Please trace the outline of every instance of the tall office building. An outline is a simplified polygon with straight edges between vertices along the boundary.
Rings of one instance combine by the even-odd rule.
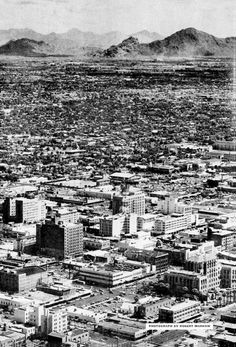
[[[207,280],[207,290],[219,288],[220,284],[220,275],[221,267],[217,255],[217,249],[215,247],[213,242],[208,242],[205,246],[204,244],[195,251],[192,251],[191,254],[186,254],[186,261],[184,265],[185,270],[192,271],[192,272],[199,273],[206,276]]]
[[[125,213],[127,214],[134,213],[138,215],[139,216],[145,214],[145,195],[143,192],[139,191],[130,191],[124,193],[120,195],[114,195],[113,197],[112,206],[113,210],[113,214]]]
[[[52,332],[62,333],[66,331],[67,331],[68,327],[67,326],[67,313],[65,309],[56,309],[45,309],[45,313],[41,317],[41,333],[47,335]]]
[[[51,221],[46,221],[45,223],[37,225],[36,234],[36,243],[38,251],[43,254],[59,258],[63,258],[67,256],[73,256],[71,257],[79,256],[83,254],[83,224],[64,223],[60,222],[57,224]]]
[[[172,214],[176,213],[181,214],[188,217],[187,219],[188,227],[192,226],[191,225],[192,207],[183,203],[179,202],[177,197],[169,193],[161,197],[159,197],[157,204],[157,210],[161,212],[168,215],[168,214]]]
[[[136,234],[137,232],[137,215],[135,214],[122,214],[120,215],[115,215],[101,218],[100,221],[100,229],[99,234],[102,236],[112,237],[116,237],[120,238],[121,234]]]
[[[19,223],[28,222],[26,223],[33,222],[38,222],[45,219],[46,215],[46,206],[45,201],[37,199],[29,199],[21,197],[17,198],[7,197],[3,204],[3,223],[8,224],[6,223],[12,222]]]

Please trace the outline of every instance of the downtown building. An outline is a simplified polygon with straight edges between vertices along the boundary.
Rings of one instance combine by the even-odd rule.
[[[169,307],[160,307],[159,312],[159,318],[160,322],[173,323],[181,323],[200,316],[201,314],[201,309],[199,303],[199,302],[191,300],[186,300],[186,301],[179,303]]]
[[[152,231],[153,235],[154,235],[175,234],[180,231],[182,231],[188,229],[189,225],[189,217],[185,215],[176,213],[176,214],[169,215],[156,218],[155,225],[153,232]]]
[[[13,293],[17,293],[30,290],[35,289],[38,284],[43,283],[48,283],[48,276],[46,271],[42,268],[38,266],[28,266],[23,268],[14,268],[16,269],[5,268],[0,270],[0,290],[6,292]]]
[[[188,217],[187,219],[188,227],[190,227],[191,226],[192,208],[191,206],[178,202],[178,198],[172,194],[168,193],[166,194],[158,197],[157,206],[157,210],[166,215],[179,214]]]
[[[185,270],[195,272],[207,277],[207,290],[215,289],[220,287],[220,274],[221,268],[218,257],[217,252],[218,254],[217,248],[215,247],[213,242],[209,242],[204,244],[196,250],[189,253],[186,257],[186,261],[184,265]]]
[[[205,293],[212,289],[216,289],[220,287],[221,266],[217,254],[217,250],[214,245],[213,240],[201,245],[197,250],[187,250],[185,257],[185,261],[183,264],[183,268],[179,269],[171,269],[166,272],[164,276],[164,282],[169,283],[171,291],[181,291],[185,286],[191,292],[194,288],[199,292]]]
[[[115,195],[113,196],[112,205],[113,215],[122,213],[129,214],[133,213],[139,216],[145,214],[145,194],[141,191],[129,191],[119,195]]]
[[[119,237],[123,234],[130,234],[132,235],[137,233],[137,215],[133,213],[129,213],[131,214],[122,214],[104,217],[100,219],[100,226],[99,235],[101,235],[99,236],[121,238]]]
[[[72,257],[81,256],[83,253],[83,225],[81,224],[68,223],[58,222],[58,224],[54,223],[54,222],[50,220],[36,226],[36,245],[38,252],[50,256],[58,258]]]
[[[21,197],[17,198],[7,197],[3,204],[3,223],[6,224],[10,222],[19,223],[32,223],[41,221],[45,219],[47,210],[46,211],[46,206],[45,201],[38,199],[29,199]]]

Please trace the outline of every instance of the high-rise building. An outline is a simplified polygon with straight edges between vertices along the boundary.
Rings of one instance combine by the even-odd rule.
[[[183,214],[183,215],[188,217],[188,226],[192,226],[191,225],[192,207],[188,205],[178,202],[178,198],[172,194],[170,194],[170,193],[158,198],[157,205],[157,209],[161,212],[168,215],[174,213]]]
[[[45,309],[45,313],[41,317],[41,330],[42,334],[48,335],[50,333],[54,331],[55,332],[62,333],[66,331],[67,329],[67,313],[65,310],[61,309],[57,310],[51,309]]]
[[[17,198],[7,197],[3,204],[3,223],[8,224],[6,223],[13,222],[17,223],[30,222],[38,222],[46,218],[46,206],[45,201],[37,199],[29,199],[21,197]]]
[[[71,257],[79,256],[83,254],[83,224],[77,224],[69,223],[63,224],[61,221],[57,224],[51,221],[46,221],[45,223],[37,225],[36,234],[36,244],[38,251],[49,256],[63,258],[67,256],[73,256]]]
[[[55,212],[54,219],[55,217],[55,223],[61,222],[66,223],[77,223],[79,219],[80,214],[79,213],[76,209],[60,208],[58,208]]]
[[[196,272],[206,276],[207,278],[207,290],[219,288],[220,284],[220,273],[221,267],[218,258],[217,253],[217,249],[215,247],[213,242],[208,242],[208,247],[203,245],[196,250],[186,255],[186,261],[184,265],[185,270]]]
[[[221,287],[224,288],[229,288],[236,289],[236,261],[225,259],[220,259],[221,269],[221,277],[220,275],[221,281]]]
[[[118,237],[118,238],[123,234],[136,234],[137,232],[137,215],[135,214],[123,214],[119,215],[116,215],[112,216],[104,217],[100,219],[100,230],[99,232],[101,236],[114,237]]]
[[[126,213],[126,214],[133,213],[137,214],[139,216],[145,214],[145,195],[143,192],[139,191],[130,191],[124,193],[120,195],[114,195],[113,198],[112,202],[113,214]]]

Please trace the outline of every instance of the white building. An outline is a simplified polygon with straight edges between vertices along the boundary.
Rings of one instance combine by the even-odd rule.
[[[118,242],[118,248],[123,251],[129,249],[133,248],[147,250],[152,250],[155,248],[156,244],[156,238],[150,236],[150,233],[146,232],[139,232],[138,234],[138,238],[129,238],[122,240]]]
[[[19,307],[14,310],[14,319],[17,323],[21,323],[24,324],[28,323],[38,328],[41,327],[41,323],[42,317],[44,313],[44,306],[42,305],[33,305],[35,306]]]
[[[219,288],[220,284],[220,276],[221,266],[219,262],[218,255],[218,249],[214,246],[214,242],[210,241],[203,244],[196,250],[191,251],[187,251],[186,256],[186,261],[184,265],[186,270],[196,272],[201,274],[207,276],[207,290]]]
[[[200,302],[189,300],[188,301],[182,302],[174,305],[170,307],[161,307],[159,310],[159,320],[162,322],[174,323],[178,323],[186,321],[192,319],[192,318],[200,316],[201,312],[201,309],[199,303]]]
[[[179,231],[186,230],[189,226],[189,217],[185,215],[177,214],[173,214],[170,216],[165,216],[156,218],[154,234],[173,234]]]
[[[145,214],[145,194],[141,191],[131,191],[124,193],[121,195],[114,195],[112,200],[113,214],[125,213],[127,214],[134,213],[138,215],[142,215]]]
[[[60,208],[55,211],[55,223],[58,224],[58,222],[63,222],[64,224],[71,223],[77,223],[79,219],[80,214],[79,213],[76,209]]]
[[[67,313],[68,317],[77,318],[80,320],[88,322],[96,323],[96,324],[106,319],[107,317],[107,313],[103,312],[96,312],[92,310],[85,309],[79,308],[75,306],[71,306],[67,308]]]
[[[21,296],[14,296],[6,295],[2,293],[0,293],[0,306],[6,307],[10,310],[21,307],[27,307],[31,305],[39,305],[41,301],[29,299]]]
[[[148,213],[137,217],[137,229],[138,231],[145,230],[150,231],[154,229],[155,225],[155,221],[157,217],[157,215]]]
[[[176,214],[181,214],[185,216],[188,216],[188,227],[191,226],[191,222],[192,208],[191,206],[178,202],[178,198],[170,194],[168,194],[163,197],[164,198],[159,198],[157,202],[157,208],[160,212],[168,215],[178,213]]]
[[[98,284],[105,287],[111,287],[128,282],[135,279],[142,278],[144,269],[141,267],[142,265],[140,264],[140,267],[132,268],[130,266],[130,270],[119,270],[112,268],[94,266],[90,267],[84,267],[79,270],[79,277],[86,282],[91,283]],[[149,266],[150,270],[150,264],[146,264]]]
[[[36,199],[29,199],[21,197],[13,198],[7,198],[5,200],[3,206],[3,219],[4,223],[13,222],[20,223],[25,222],[27,223],[38,222],[46,218],[46,204],[44,200]]]
[[[65,309],[45,309],[44,315],[41,316],[41,330],[42,334],[48,335],[50,333],[54,331],[55,332],[62,333],[66,331],[67,329],[67,313]]]
[[[112,237],[120,238],[121,234],[136,234],[137,232],[137,215],[132,213],[133,214],[122,214],[105,217],[101,218],[100,221],[100,234],[101,236]]]

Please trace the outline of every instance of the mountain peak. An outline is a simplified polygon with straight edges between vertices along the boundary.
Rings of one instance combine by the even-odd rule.
[[[49,45],[47,44],[43,41],[37,41],[26,38],[20,38],[22,39],[15,40],[11,40],[7,43],[4,45],[0,47],[0,54],[10,55],[25,56],[45,56],[49,53],[50,49]]]
[[[137,38],[133,36],[129,36],[128,38],[124,39],[120,45],[134,44],[138,44],[139,42],[138,38]]]
[[[233,52],[233,39],[221,39],[192,27],[183,29],[169,36],[162,40],[155,40],[149,43],[141,43],[136,37],[131,37],[117,45],[111,47],[104,52],[104,55],[110,57],[118,57],[139,55],[144,56],[150,56],[154,57],[159,56],[191,57],[200,56],[232,56]]]
[[[132,36],[129,37],[121,42],[120,44],[111,46],[111,47],[104,51],[104,56],[110,57],[114,57],[118,54],[126,55],[127,54],[132,54],[132,52],[136,51],[136,50],[140,44],[139,43],[138,39]]]

